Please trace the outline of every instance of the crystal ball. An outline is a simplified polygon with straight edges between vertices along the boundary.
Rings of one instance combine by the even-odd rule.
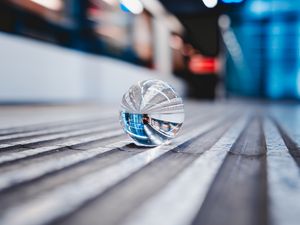
[[[123,95],[120,112],[120,122],[124,130],[133,140],[136,145],[143,146],[157,146],[167,142],[176,136],[182,126],[184,119],[184,107],[182,99],[178,95],[170,85],[163,81],[159,80],[144,80],[146,81],[141,81],[130,87],[128,91]]]

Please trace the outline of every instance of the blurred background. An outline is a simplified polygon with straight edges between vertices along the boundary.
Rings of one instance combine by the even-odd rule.
[[[121,96],[131,85],[139,80],[152,79],[161,79],[167,81],[183,96],[195,99],[218,99],[242,97],[277,100],[282,99],[300,100],[300,1],[290,0],[0,0],[0,103],[49,103],[93,101],[111,103],[120,102]]]

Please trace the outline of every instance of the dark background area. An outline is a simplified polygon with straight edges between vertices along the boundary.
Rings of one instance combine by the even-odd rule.
[[[206,98],[210,99],[237,96],[256,98],[279,99],[300,99],[300,3],[290,0],[286,1],[274,0],[240,0],[233,1],[227,0],[219,1],[214,5],[215,1],[185,0],[161,0],[160,2],[168,14],[176,17],[182,26],[184,30],[170,30],[170,38],[172,65],[171,72],[188,84],[188,97],[200,99]],[[126,1],[78,0],[52,1],[61,3],[58,8],[52,8],[38,1],[23,0],[25,1],[4,0],[0,2],[0,30],[14,35],[23,36],[67,48],[98,55],[108,56],[154,70],[158,67],[155,61],[155,33],[151,22],[156,18],[156,13],[145,7],[138,13],[130,11],[126,6]]]

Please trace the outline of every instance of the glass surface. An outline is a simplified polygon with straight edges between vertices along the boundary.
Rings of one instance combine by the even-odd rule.
[[[129,90],[124,94],[121,105],[120,116],[120,122],[125,132],[134,140],[135,144],[143,146],[156,146],[162,144],[176,136],[182,125],[184,120],[184,112],[183,101],[167,83],[159,80],[147,80],[138,82],[138,84],[131,86]]]

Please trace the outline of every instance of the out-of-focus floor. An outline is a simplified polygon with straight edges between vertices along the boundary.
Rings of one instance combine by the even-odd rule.
[[[228,103],[207,103],[187,102],[185,106],[186,120],[180,135],[169,144],[153,148],[143,148],[134,146],[121,129],[118,119],[118,109],[113,107],[85,105],[71,106],[0,106],[0,225],[19,225],[58,224],[65,225],[94,224],[179,225],[183,224],[224,225],[299,225],[300,211],[300,176],[299,172],[300,160],[300,106],[292,104],[262,104],[234,102]]]

